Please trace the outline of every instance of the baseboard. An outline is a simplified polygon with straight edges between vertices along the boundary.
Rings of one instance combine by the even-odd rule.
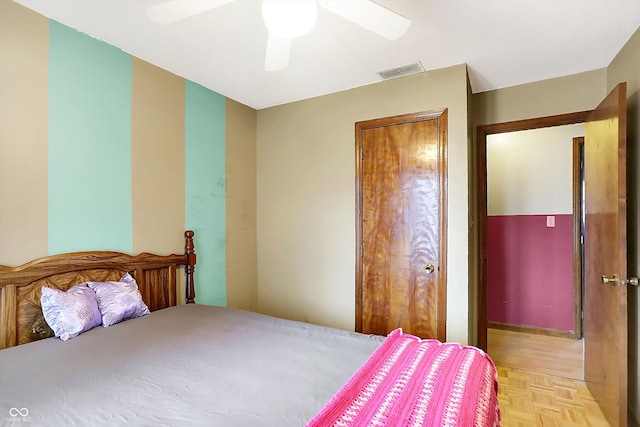
[[[546,328],[519,325],[515,325],[503,323],[495,322],[488,322],[487,327],[489,328],[505,330],[517,332],[521,332],[540,335],[544,335],[557,337],[568,338],[575,338],[573,331],[568,331]]]

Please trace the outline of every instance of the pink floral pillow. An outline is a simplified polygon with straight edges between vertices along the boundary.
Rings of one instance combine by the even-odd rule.
[[[82,284],[71,287],[67,292],[61,290],[43,287],[41,293],[41,305],[45,320],[54,332],[56,337],[64,341],[73,338],[86,331],[100,325],[102,321],[102,317],[97,304],[95,292],[85,284]]]
[[[121,322],[127,320],[149,314],[149,310],[147,306],[143,301],[136,282],[134,278],[127,272],[120,281],[98,282],[87,282],[88,286],[95,291],[98,307],[102,317],[102,326],[107,327]]]

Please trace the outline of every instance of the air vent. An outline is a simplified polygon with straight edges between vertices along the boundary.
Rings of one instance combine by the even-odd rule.
[[[411,64],[379,72],[378,71],[378,75],[384,80],[392,79],[406,76],[423,72],[425,72],[425,70],[420,62],[417,63]]]

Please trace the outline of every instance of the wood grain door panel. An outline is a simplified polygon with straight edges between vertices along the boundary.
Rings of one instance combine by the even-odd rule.
[[[357,148],[359,153],[358,206],[358,241],[360,248],[356,288],[356,325],[358,331],[384,335],[399,327],[406,332],[425,338],[436,338],[444,340],[446,328],[446,282],[444,213],[445,199],[444,187],[446,172],[445,154],[446,128],[446,110],[357,123]]]
[[[602,284],[602,276],[616,275],[622,279],[627,278],[626,191],[626,84],[622,83],[617,86],[588,117],[585,126],[585,253],[584,266],[585,270],[584,333],[585,359],[585,380],[608,420],[612,426],[627,426],[627,289],[625,285]]]

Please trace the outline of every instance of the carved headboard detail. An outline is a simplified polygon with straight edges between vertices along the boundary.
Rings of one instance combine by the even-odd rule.
[[[18,267],[9,267],[0,265],[0,349],[9,347],[53,336],[53,332],[45,322],[40,304],[41,290],[43,286],[65,290],[77,284],[88,281],[107,281],[118,280],[128,271],[136,280],[143,298],[151,311],[177,305],[177,286],[176,273],[178,268],[184,266],[186,277],[186,292],[185,299],[187,303],[195,302],[193,275],[196,259],[193,242],[194,231],[185,231],[185,254],[159,255],[144,253],[135,256],[112,251],[79,252],[56,255],[38,259]]]

